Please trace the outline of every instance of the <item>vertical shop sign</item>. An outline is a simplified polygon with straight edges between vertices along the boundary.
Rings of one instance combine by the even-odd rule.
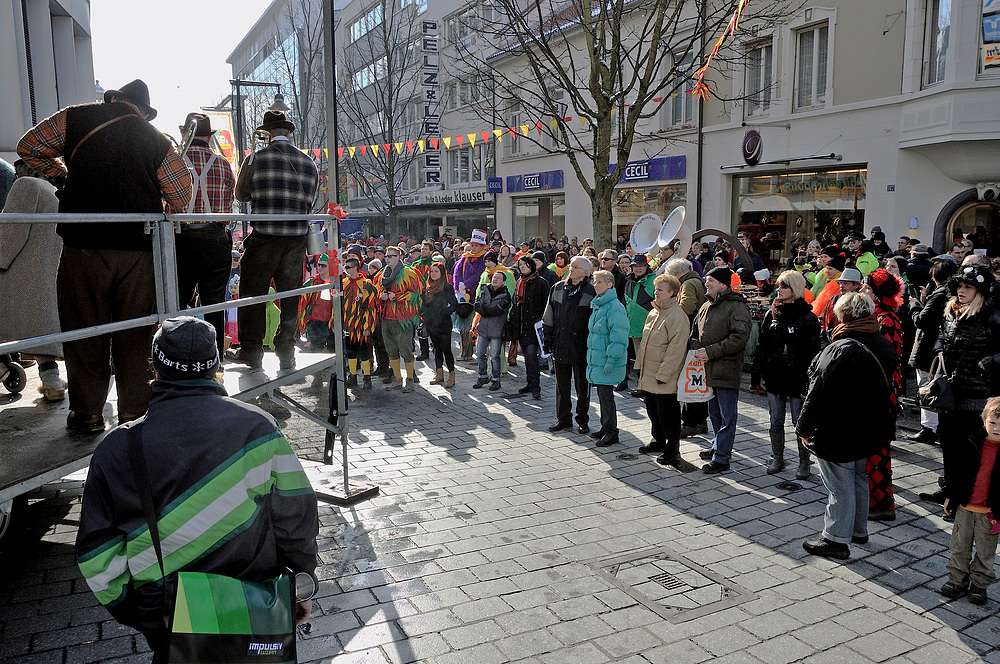
[[[437,138],[440,133],[439,58],[438,21],[426,20],[421,23],[421,41],[422,61],[421,72],[423,116],[422,133],[429,139]],[[427,185],[441,183],[441,172],[440,153],[436,150],[424,153],[425,179]]]

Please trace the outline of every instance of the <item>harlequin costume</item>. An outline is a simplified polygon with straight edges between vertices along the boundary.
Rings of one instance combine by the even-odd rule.
[[[391,270],[387,265],[374,280],[378,298],[378,314],[381,321],[383,339],[395,377],[394,386],[398,383],[402,384],[402,374],[401,361],[405,363],[408,376],[414,379],[413,333],[419,322],[419,312],[421,286],[420,279],[412,268],[399,262],[395,270]],[[384,300],[380,299],[383,293],[393,293],[395,298]]]
[[[373,346],[372,336],[377,324],[377,290],[374,284],[362,274],[355,280],[345,274],[342,278],[344,331],[345,337],[345,354],[348,364],[348,386],[357,385],[357,366],[360,359],[364,380],[364,389],[371,388],[371,369]]]
[[[299,333],[304,333],[311,344],[310,351],[315,352],[334,352],[334,338],[330,326],[333,316],[332,299],[329,290],[324,290],[303,295],[299,298],[298,309]],[[313,286],[330,282],[317,275],[304,280],[303,287]],[[327,254],[322,254],[316,262],[328,262]]]
[[[865,283],[871,289],[876,305],[874,314],[879,326],[880,333],[890,342],[898,357],[902,356],[903,342],[903,328],[896,311],[903,301],[905,286],[897,277],[882,268],[872,272],[866,279]],[[888,440],[881,450],[867,459],[866,468],[869,484],[869,520],[893,520],[895,516],[895,507],[892,486],[891,453]],[[902,383],[902,365],[898,362],[888,378],[891,383],[890,398],[895,415],[899,409],[899,400]]]
[[[434,263],[433,256],[421,257],[414,261],[410,266],[417,274],[420,280],[421,292],[426,288],[430,266]],[[429,337],[420,337],[418,334],[418,341],[420,349],[420,356],[415,359],[422,361],[429,359]]]

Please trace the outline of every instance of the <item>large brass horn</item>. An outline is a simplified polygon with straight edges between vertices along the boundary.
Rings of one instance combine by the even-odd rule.
[[[253,133],[252,142],[252,152],[256,152],[265,147],[271,142],[271,136],[269,132],[262,130],[258,130]]]

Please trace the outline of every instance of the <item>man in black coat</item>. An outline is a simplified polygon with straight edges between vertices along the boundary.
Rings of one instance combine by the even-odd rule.
[[[591,303],[597,294],[589,280],[593,267],[586,257],[578,256],[571,260],[568,278],[555,284],[551,291],[542,319],[545,343],[555,359],[557,422],[548,428],[551,433],[572,427],[570,383],[574,381],[577,397],[576,419],[580,435],[589,433],[589,384],[586,377],[586,354],[589,318],[591,313]]]

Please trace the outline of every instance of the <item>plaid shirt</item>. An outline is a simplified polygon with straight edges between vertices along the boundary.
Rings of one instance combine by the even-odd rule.
[[[236,179],[231,167],[224,157],[217,155],[208,172],[204,169],[214,154],[207,142],[195,139],[191,144],[185,156],[185,160],[190,163],[189,170],[193,170],[194,193],[192,199],[193,209],[168,206],[168,213],[232,213]],[[207,196],[208,206],[204,203]]]
[[[311,211],[318,185],[318,172],[312,160],[295,147],[284,137],[276,137],[269,146],[253,154],[244,164],[240,172],[236,189],[236,198],[241,201],[251,201],[253,214],[307,214]],[[287,236],[300,236],[308,233],[308,222],[304,219],[300,221],[258,221],[251,224],[255,231],[266,235]]]
[[[27,132],[20,140],[16,148],[19,155],[27,165],[43,176],[57,178],[67,176],[67,168],[57,157],[65,157],[66,127],[66,110],[62,109],[44,120]],[[183,160],[172,148],[166,155],[156,171],[156,177],[165,201],[171,206],[186,207],[191,195],[191,178],[190,173]]]

